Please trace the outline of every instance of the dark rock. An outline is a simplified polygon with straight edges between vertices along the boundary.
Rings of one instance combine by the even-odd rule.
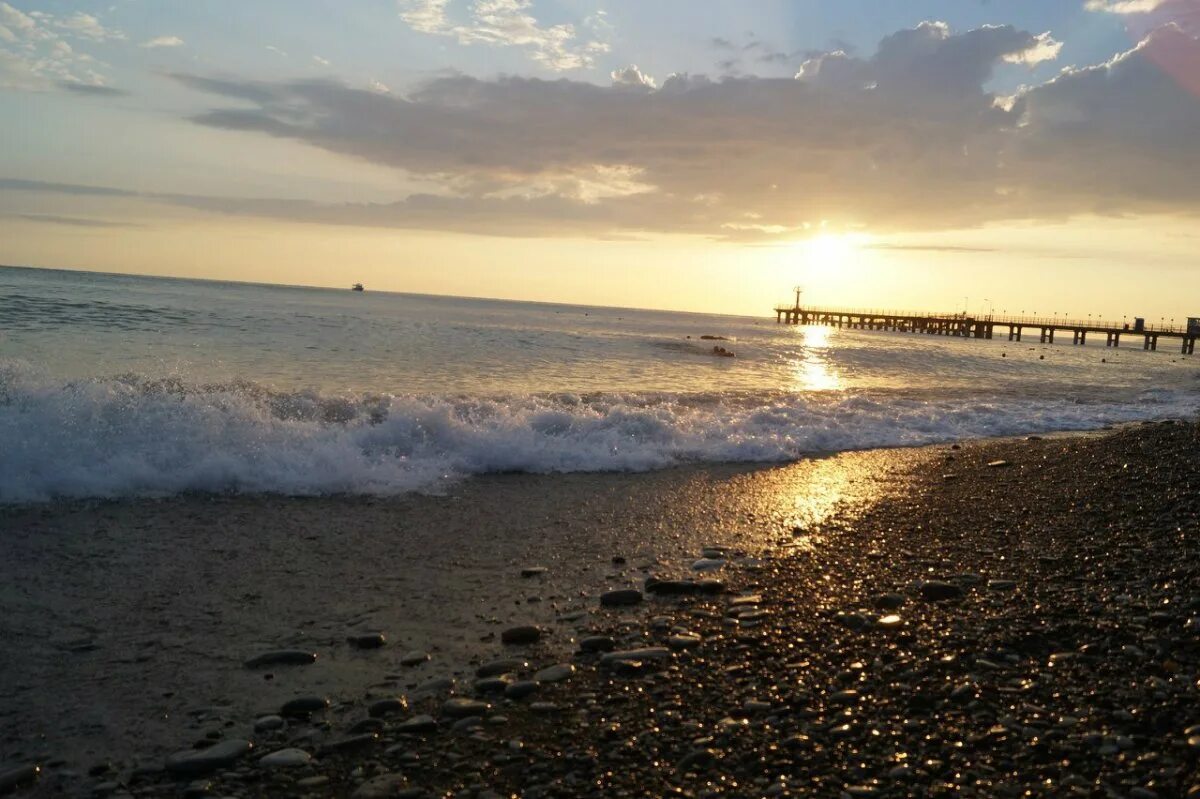
[[[368,707],[368,713],[371,718],[379,718],[398,713],[407,711],[408,707],[408,701],[403,697],[390,697],[377,700]]]
[[[922,598],[928,601],[943,601],[961,598],[963,594],[963,589],[956,585],[947,582],[936,580],[931,580],[920,583],[919,593]]]
[[[526,671],[530,668],[529,662],[520,658],[506,658],[489,662],[478,667],[475,673],[478,678],[494,677],[510,673],[518,673]]]
[[[347,731],[349,735],[356,735],[371,732],[382,732],[386,727],[385,723],[379,718],[375,717],[361,719],[352,725]]]
[[[549,570],[545,567],[526,567],[521,570],[521,577],[526,578],[530,578],[543,575]]]
[[[349,636],[346,640],[354,647],[360,649],[378,649],[385,645],[386,641],[385,634],[381,633],[358,634]]]
[[[481,701],[459,697],[446,700],[442,708],[444,714],[453,718],[463,718],[471,716],[484,716],[491,708],[490,704]]]
[[[539,686],[537,682],[530,680],[525,680],[511,683],[504,688],[504,696],[509,699],[516,700],[524,699],[537,691]]]
[[[903,606],[906,602],[906,598],[902,595],[898,593],[885,593],[875,597],[873,601],[875,606],[880,609],[891,610],[897,609]]]
[[[248,668],[257,668],[280,665],[305,665],[314,663],[317,658],[316,653],[304,650],[277,650],[264,653],[245,661],[244,665]]]
[[[601,652],[608,652],[615,649],[615,641],[611,636],[598,635],[596,636],[589,636],[580,640],[579,645],[580,651],[588,653]]]
[[[379,741],[379,734],[374,732],[368,732],[325,743],[320,749],[321,754],[355,751],[371,746]]]
[[[438,725],[436,720],[432,716],[426,715],[418,715],[397,724],[392,727],[393,731],[399,734],[421,734],[435,731]]]
[[[525,625],[511,628],[504,630],[501,635],[501,642],[507,645],[526,645],[535,643],[541,639],[542,632],[539,627],[531,625]]]
[[[294,698],[287,702],[280,708],[279,715],[286,717],[306,717],[316,712],[322,711],[329,707],[330,703],[328,698],[312,696]]]
[[[39,765],[24,765],[0,773],[0,794],[8,793],[22,786],[36,782],[42,772]]]
[[[600,598],[600,605],[606,607],[615,607],[636,605],[643,601],[643,596],[642,592],[636,589],[618,589],[603,593]]]
[[[228,740],[202,750],[188,750],[174,754],[167,759],[164,768],[168,773],[183,777],[202,776],[232,765],[239,759],[252,751],[254,744],[245,740]]]

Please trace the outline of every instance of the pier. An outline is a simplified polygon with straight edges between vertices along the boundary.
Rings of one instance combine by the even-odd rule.
[[[1100,320],[987,314],[977,316],[962,312],[943,313],[864,309],[844,309],[820,307],[802,307],[798,302],[793,306],[781,305],[775,307],[777,323],[793,325],[819,325],[842,328],[885,331],[984,339],[993,339],[997,329],[1011,341],[1020,342],[1035,335],[1040,343],[1054,343],[1057,333],[1062,341],[1069,333],[1073,345],[1086,345],[1089,334],[1096,340],[1103,334],[1107,347],[1119,347],[1123,338],[1149,351],[1157,350],[1161,339],[1179,339],[1182,354],[1194,354],[1196,339],[1200,337],[1200,320],[1190,319],[1186,325],[1150,325],[1139,319],[1133,325]]]

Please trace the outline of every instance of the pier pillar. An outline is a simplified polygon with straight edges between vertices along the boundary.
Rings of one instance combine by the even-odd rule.
[[[1151,336],[1147,334],[1144,337],[1144,345],[1143,349],[1149,351],[1151,344]]]
[[[1048,328],[1048,342],[1052,344],[1054,341],[1054,335],[1055,331],[1054,328]]]
[[[1113,334],[1110,332],[1106,332],[1106,347],[1111,347],[1112,345]]]
[[[1040,343],[1046,343],[1047,339],[1047,329],[1043,327],[1044,328],[1040,328]]]
[[[1151,350],[1156,352],[1157,348],[1158,336],[1154,335],[1151,341]]]
[[[1113,348],[1119,348],[1120,333],[1118,332],[1113,334]]]
[[[1081,330],[1080,332],[1079,341],[1080,345],[1086,345],[1086,336],[1087,330]]]
[[[1022,340],[1022,336],[1023,328],[1019,325],[1016,329],[1016,341],[1019,342]]]

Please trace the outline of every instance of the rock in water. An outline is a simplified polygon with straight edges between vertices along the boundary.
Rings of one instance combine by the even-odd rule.
[[[402,666],[409,667],[413,667],[431,659],[428,653],[414,650],[403,655],[399,661]]]
[[[941,601],[961,598],[963,595],[963,591],[960,587],[944,581],[934,580],[922,582],[919,588],[920,597],[928,601]]]
[[[597,652],[608,652],[615,649],[615,641],[611,636],[598,635],[596,636],[588,636],[579,641],[580,651],[592,653]]]
[[[261,654],[244,662],[246,668],[256,668],[280,665],[307,665],[315,662],[317,658],[316,653],[304,650],[276,650]]]
[[[603,593],[600,598],[600,606],[611,607],[627,606],[639,604],[643,601],[643,596],[642,592],[636,589],[618,589]]]
[[[220,769],[229,767],[239,759],[252,751],[254,745],[246,740],[234,739],[218,743],[207,749],[182,751],[167,758],[164,768],[167,772],[179,776],[187,777],[204,775]]]
[[[609,652],[601,657],[601,665],[611,665],[626,661],[655,661],[669,659],[671,655],[670,649],[660,647],[649,647],[637,649]]]
[[[541,637],[542,633],[541,629],[536,626],[530,625],[525,625],[507,629],[502,632],[501,639],[502,643],[509,645],[524,645],[536,643]]]
[[[262,757],[258,761],[260,765],[266,768],[294,768],[309,764],[313,757],[306,751],[296,748],[288,748],[273,752]]]
[[[373,718],[378,718],[397,713],[403,712],[408,709],[408,703],[404,697],[391,697],[378,700],[374,702],[369,706],[368,711],[369,716]]]
[[[563,681],[569,679],[575,672],[575,666],[568,664],[557,664],[538,671],[534,674],[534,681],[541,683],[554,683]]]
[[[483,678],[494,677],[509,673],[516,673],[526,671],[530,668],[529,662],[520,658],[506,658],[483,664],[476,669],[476,677]]]
[[[407,780],[401,774],[389,773],[371,778],[361,784],[352,795],[353,799],[392,799],[399,796],[407,787]]]
[[[445,703],[442,709],[444,714],[453,718],[463,718],[471,716],[484,716],[491,708],[490,704],[481,701],[464,698],[451,698]]]

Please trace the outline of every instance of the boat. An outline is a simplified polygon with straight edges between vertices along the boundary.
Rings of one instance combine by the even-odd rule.
[[[351,291],[361,292],[365,290],[362,283],[355,283],[352,287]]]

